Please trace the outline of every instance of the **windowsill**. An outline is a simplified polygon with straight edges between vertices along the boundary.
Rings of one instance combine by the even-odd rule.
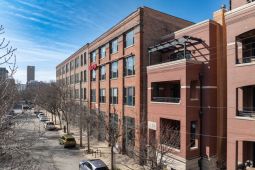
[[[255,65],[255,62],[250,62],[252,63],[245,63],[239,64],[235,64],[236,67],[241,67],[246,66]]]
[[[190,150],[193,151],[198,149],[198,147],[196,146],[194,147],[190,147]]]
[[[105,79],[101,80],[99,81],[102,82],[103,82],[107,80]]]
[[[119,78],[112,78],[109,80],[117,80]]]
[[[101,60],[105,59],[106,56],[103,57],[98,59]]]
[[[160,102],[152,101],[149,103],[158,104],[165,104],[176,105],[180,105],[180,102],[178,103],[164,102]]]
[[[109,105],[113,106],[114,105],[118,105],[118,103],[116,104],[112,104],[112,103]]]
[[[110,53],[110,55],[113,55],[118,53],[118,51],[117,51],[113,53]]]
[[[190,101],[198,101],[200,99],[195,98],[191,98]]]
[[[124,103],[124,107],[135,108],[135,106],[131,105],[125,105]]]
[[[134,44],[133,44],[131,45],[130,45],[124,48],[125,49],[127,49],[134,46]]]
[[[125,78],[130,78],[135,77],[135,73],[134,75],[129,75],[123,77]]]
[[[100,104],[106,104],[106,102],[100,102]]]
[[[245,117],[239,116],[235,116],[236,119],[243,120],[249,120],[254,121],[255,120],[255,116],[254,118],[252,117]]]
[[[95,104],[97,102],[92,102],[91,100],[91,103]]]

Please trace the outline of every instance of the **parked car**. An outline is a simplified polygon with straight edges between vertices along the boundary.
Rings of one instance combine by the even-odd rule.
[[[48,130],[55,130],[55,126],[53,122],[51,121],[46,121],[44,124],[45,129]]]
[[[64,148],[69,147],[75,147],[76,146],[76,142],[75,138],[71,135],[70,134],[66,134],[62,136],[59,138],[59,143],[60,145],[64,145]]]
[[[44,122],[49,120],[47,116],[43,115],[44,116],[40,116],[39,120],[40,118],[40,121]]]
[[[92,159],[90,160],[84,160],[80,161],[79,166],[79,170],[109,170],[105,163],[102,160],[98,159]]]
[[[45,116],[45,114],[41,112],[36,116],[39,118],[42,116]]]

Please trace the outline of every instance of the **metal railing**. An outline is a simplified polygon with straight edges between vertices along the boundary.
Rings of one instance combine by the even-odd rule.
[[[152,97],[152,101],[157,102],[164,102],[175,103],[179,103],[180,102],[180,98],[174,97]]]
[[[255,111],[248,111],[245,110],[241,111],[237,111],[237,116],[246,117],[248,117],[255,118]]]
[[[249,57],[237,58],[237,59],[236,63],[239,64],[251,63],[255,62],[255,56],[251,56]]]

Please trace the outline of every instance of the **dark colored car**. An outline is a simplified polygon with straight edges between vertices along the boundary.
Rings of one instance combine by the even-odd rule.
[[[102,160],[98,159],[92,159],[90,160],[84,160],[80,161],[79,166],[79,170],[109,170],[105,163]]]

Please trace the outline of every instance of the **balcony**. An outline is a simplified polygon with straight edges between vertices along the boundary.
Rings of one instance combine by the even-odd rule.
[[[151,90],[151,101],[153,102],[157,102],[174,103],[179,103],[180,101],[180,81],[168,81],[164,82],[152,82],[151,85],[152,89]]]
[[[254,118],[255,120],[255,85],[251,85],[253,86],[247,86],[241,87],[237,89],[237,116],[250,118]]]

